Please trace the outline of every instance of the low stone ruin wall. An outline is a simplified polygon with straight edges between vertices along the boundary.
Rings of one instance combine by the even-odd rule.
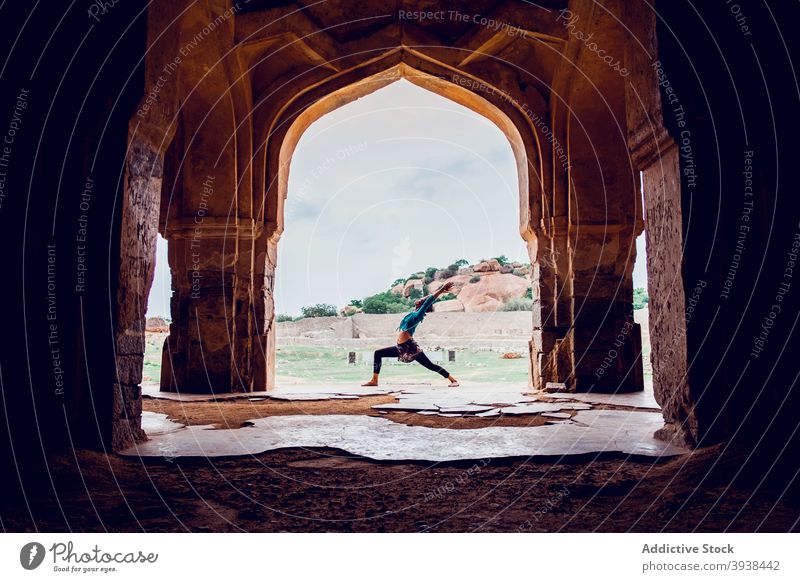
[[[532,312],[494,312],[472,313],[457,312],[429,313],[414,335],[418,339],[436,339],[445,338],[475,340],[509,340],[520,339],[529,340],[532,334]],[[357,339],[372,339],[393,338],[403,314],[356,314],[350,317],[330,317],[308,318],[292,322],[283,322],[276,324],[277,340],[292,338],[314,340]]]

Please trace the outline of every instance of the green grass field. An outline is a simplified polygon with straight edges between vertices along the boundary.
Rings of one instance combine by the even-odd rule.
[[[143,371],[143,380],[147,381],[160,382],[160,376],[162,352],[164,341],[168,334],[166,333],[157,333],[147,332],[145,336],[146,344]]]
[[[279,346],[276,350],[276,370],[279,381],[289,383],[324,382],[363,383],[371,377],[371,354],[369,358],[369,365],[347,363],[348,350],[313,346]],[[528,378],[527,362],[525,358],[513,359],[502,359],[499,352],[465,350],[456,352],[456,362],[443,362],[444,367],[460,380],[468,380],[474,382],[510,382],[527,384]],[[416,363],[402,364],[395,359],[386,358],[381,375],[382,381],[443,382],[440,377]],[[143,376],[144,380],[156,382],[160,381],[161,352],[166,334],[148,333],[146,339],[146,349]],[[365,349],[358,352],[370,351]]]
[[[279,384],[323,382],[362,383],[371,377],[371,355],[368,356],[368,363],[347,364],[347,350],[314,346],[290,345],[278,345],[276,352],[276,370]],[[528,366],[526,357],[515,359],[503,359],[500,352],[477,350],[458,350],[455,362],[442,362],[443,366],[459,380],[481,383],[504,382],[528,384]],[[393,359],[385,359],[381,376],[382,382],[398,382],[402,381],[439,383],[443,380],[417,363],[402,364]],[[156,382],[160,381],[161,353],[166,333],[148,333],[146,339],[146,349],[143,375],[145,380]],[[647,331],[647,310],[636,311],[638,321],[643,324],[642,335],[643,359],[645,363],[645,383],[652,383],[652,371],[649,364],[650,348],[649,335]],[[371,351],[360,348],[359,353]]]
[[[355,382],[362,383],[371,377],[371,355],[368,366],[361,363],[347,364],[347,351],[313,346],[278,346],[276,356],[276,370],[279,379],[284,378],[295,381]],[[498,351],[456,351],[456,362],[442,362],[445,368],[458,379],[473,382],[510,382],[528,384],[528,370],[526,358],[503,359]],[[380,375],[383,382],[399,381],[428,382],[436,383],[443,381],[439,376],[417,363],[401,364],[395,359],[386,358]]]

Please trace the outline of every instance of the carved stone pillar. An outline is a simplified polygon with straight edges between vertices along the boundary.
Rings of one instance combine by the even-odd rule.
[[[599,226],[576,226],[572,239],[576,250],[573,256],[572,275],[573,297],[573,326],[569,335],[574,367],[572,377],[568,383],[580,391],[634,391],[644,389],[641,356],[641,327],[633,321],[633,291],[632,274],[635,257],[635,244],[631,228],[612,224]]]
[[[258,239],[262,229],[252,220],[244,219],[229,223],[227,218],[197,216],[168,224],[169,262],[172,274],[172,290],[171,309],[173,318],[162,358],[161,390],[201,393],[246,392],[263,388],[264,381],[258,380],[255,354],[263,350],[257,324],[258,302],[252,290],[254,241]]]

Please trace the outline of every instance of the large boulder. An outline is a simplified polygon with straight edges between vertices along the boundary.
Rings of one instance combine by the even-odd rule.
[[[438,313],[441,312],[464,312],[465,308],[462,302],[457,299],[441,301],[435,303],[434,306],[433,311]]]
[[[400,283],[391,288],[391,293],[399,295],[403,295],[405,286],[403,283]]]
[[[474,272],[486,274],[501,271],[501,265],[497,259],[491,259],[486,261],[482,261],[473,267]]]
[[[423,279],[410,279],[406,281],[403,290],[403,295],[408,298],[410,294],[413,289],[419,289],[421,292],[423,289],[424,283]]]
[[[489,277],[482,277],[480,281],[465,286],[458,294],[458,299],[464,306],[466,312],[478,312],[497,311],[508,299],[524,297],[530,287],[530,283],[527,279],[510,274],[499,274]]]
[[[428,286],[429,293],[434,293],[439,289],[447,282],[451,282],[455,285],[450,292],[457,296],[461,291],[469,282],[472,276],[470,275],[456,275],[445,280],[432,281]]]
[[[515,275],[523,277],[527,277],[530,273],[530,268],[525,265],[521,265],[523,266],[513,268],[512,273]]]
[[[345,316],[351,316],[357,313],[361,313],[363,310],[360,308],[350,305],[343,307],[341,311],[341,314]]]

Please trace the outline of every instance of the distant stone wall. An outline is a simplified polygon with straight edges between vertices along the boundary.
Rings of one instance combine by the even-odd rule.
[[[433,338],[479,338],[483,339],[504,338],[530,338],[532,334],[532,312],[491,312],[475,313],[451,312],[437,313],[428,313],[414,336],[420,339]],[[293,322],[284,322],[276,324],[278,338],[296,338],[303,337],[313,339],[329,338],[333,339],[356,338],[365,339],[393,337],[403,314],[357,314],[351,317],[331,317],[307,318]]]
[[[296,337],[317,338],[321,339],[326,338],[354,338],[352,317],[344,317],[332,316],[330,317],[320,317],[306,318],[296,321],[276,323],[276,329],[277,337]]]

